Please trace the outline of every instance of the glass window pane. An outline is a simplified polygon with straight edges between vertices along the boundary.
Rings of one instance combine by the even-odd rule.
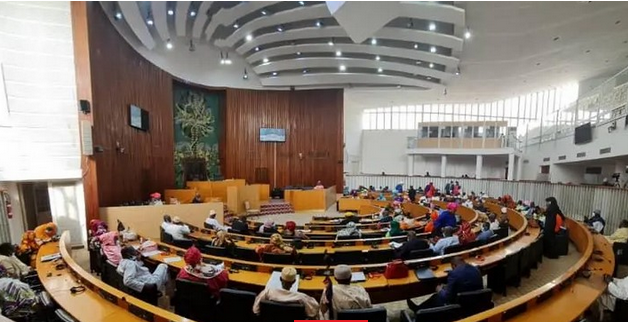
[[[414,112],[412,113],[407,114],[406,121],[406,129],[416,129],[417,127],[415,120],[416,113],[415,115]]]
[[[432,126],[430,127],[429,128],[429,137],[432,138],[437,138],[438,136],[438,126]]]
[[[377,125],[376,129],[381,130],[383,130],[385,128],[384,125],[384,114],[382,113],[377,113]]]
[[[400,129],[399,118],[399,112],[393,112],[392,115],[392,121],[391,128],[396,130],[399,129]]]
[[[366,130],[370,129],[369,122],[370,118],[369,120],[370,113],[368,113],[364,112],[362,118],[362,128]]]
[[[389,111],[385,113],[384,114],[384,125],[383,123],[384,128],[382,129],[391,129],[391,126],[392,114],[390,111],[390,109],[388,109]]]

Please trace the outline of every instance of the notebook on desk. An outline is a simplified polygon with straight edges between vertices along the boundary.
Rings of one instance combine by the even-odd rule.
[[[266,288],[273,289],[281,289],[282,287],[280,278],[281,276],[281,272],[277,271],[273,271],[266,285]],[[295,281],[290,290],[290,291],[295,292],[299,291],[298,290],[300,277],[298,274]]]
[[[57,259],[61,258],[61,254],[59,253],[55,253],[53,254],[45,255],[41,257],[41,261],[44,262],[52,261]]]
[[[364,273],[360,271],[361,272],[352,272],[351,281],[351,283],[364,282],[366,281],[366,277]]]
[[[415,270],[415,273],[418,279],[421,280],[436,278],[433,272],[430,267],[422,267],[424,268],[419,268]]]

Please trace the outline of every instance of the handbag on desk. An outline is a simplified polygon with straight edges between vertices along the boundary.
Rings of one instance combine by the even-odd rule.
[[[408,268],[402,260],[398,259],[387,264],[386,269],[384,275],[387,279],[396,279],[405,278],[408,276],[409,270]]]

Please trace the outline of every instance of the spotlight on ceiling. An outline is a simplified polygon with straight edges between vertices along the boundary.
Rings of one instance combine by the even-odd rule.
[[[300,56],[301,54],[301,52],[299,51],[295,53],[297,54],[295,55]]]
[[[195,17],[196,15],[196,11],[192,10],[191,12],[190,10],[190,15],[191,17]]]
[[[344,65],[340,65],[339,68],[340,71],[342,72],[346,71],[346,66]]]
[[[269,61],[269,59],[265,57],[264,59],[263,57],[263,63],[268,63]]]
[[[171,16],[174,15],[174,10],[172,9],[168,9],[167,14]]]
[[[431,77],[427,76],[429,77],[426,77],[427,80],[431,80]]]
[[[371,45],[376,45],[377,43],[377,39],[373,38],[371,40]]]
[[[380,67],[380,69],[379,67],[377,71],[379,72],[377,73],[382,73],[383,71],[384,70]]]
[[[250,41],[254,38],[253,37],[251,34],[247,34],[249,35],[246,35],[245,39],[247,40],[245,41]]]
[[[236,22],[233,26],[233,28],[237,29],[238,27],[239,29],[239,24],[237,23]]]
[[[329,46],[333,46],[334,44],[333,38],[329,40],[328,43]]]
[[[262,15],[266,15],[269,13],[267,11],[263,10],[261,12]]]
[[[306,4],[304,3],[306,2],[302,1],[297,2],[299,3],[299,5],[303,6]]]
[[[335,55],[338,57],[342,56],[342,52],[338,50],[339,51],[336,51]]]
[[[302,73],[304,74],[308,73],[308,70],[307,69],[303,69]]]
[[[257,52],[261,49],[259,47],[255,47],[255,51]]]
[[[228,55],[228,52],[226,52],[225,57],[225,64],[227,65],[231,65],[232,63],[232,62]]]
[[[437,50],[435,46],[431,46],[430,48],[430,52],[432,53],[436,53]]]
[[[433,68],[434,66],[433,62],[432,64],[431,62],[429,65],[430,68]]]
[[[115,20],[121,20],[123,17],[122,13],[119,11],[118,10],[115,14]]]
[[[279,32],[283,32],[284,30],[282,26],[281,25],[277,27],[277,31]]]
[[[154,23],[153,19],[149,17],[148,19],[147,17],[146,23],[151,26],[155,24]]]
[[[467,29],[464,34],[464,38],[466,39],[470,39],[472,35],[471,34],[470,30]]]
[[[418,44],[414,44],[414,49],[418,49]]]
[[[246,67],[244,70],[243,78],[244,80],[248,80],[248,75]]]
[[[225,64],[225,61],[223,52],[221,50],[220,55],[220,64],[223,65]]]
[[[397,89],[401,89],[403,87],[401,85],[397,85]]]
[[[375,58],[376,61],[379,61],[380,60],[380,56],[378,54]]]
[[[166,43],[166,48],[168,49],[172,49],[173,47],[173,45],[170,39],[168,39]]]
[[[320,21],[316,21],[315,25],[317,26],[315,27],[321,27],[322,26],[322,22]]]
[[[435,23],[430,23],[428,27],[430,31],[432,31],[436,30],[436,26]]]
[[[459,66],[456,70],[455,75],[458,75],[456,76],[460,75],[460,69]]]
[[[272,72],[273,77],[274,76],[277,76],[279,74],[276,72]]]

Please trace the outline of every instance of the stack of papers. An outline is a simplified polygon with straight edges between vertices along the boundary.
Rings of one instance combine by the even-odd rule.
[[[358,282],[364,282],[366,281],[366,277],[364,273],[360,271],[361,272],[352,272],[351,282],[353,283]]]
[[[159,250],[155,250],[153,251],[143,252],[142,255],[144,257],[150,257],[160,254],[160,251]]]
[[[173,256],[175,257],[169,257],[163,258],[163,260],[164,262],[169,264],[170,263],[177,262],[182,260],[182,258],[178,256]]]
[[[400,248],[403,244],[404,243],[400,243],[392,241],[391,243],[390,241],[390,244],[391,248],[395,249]]]

